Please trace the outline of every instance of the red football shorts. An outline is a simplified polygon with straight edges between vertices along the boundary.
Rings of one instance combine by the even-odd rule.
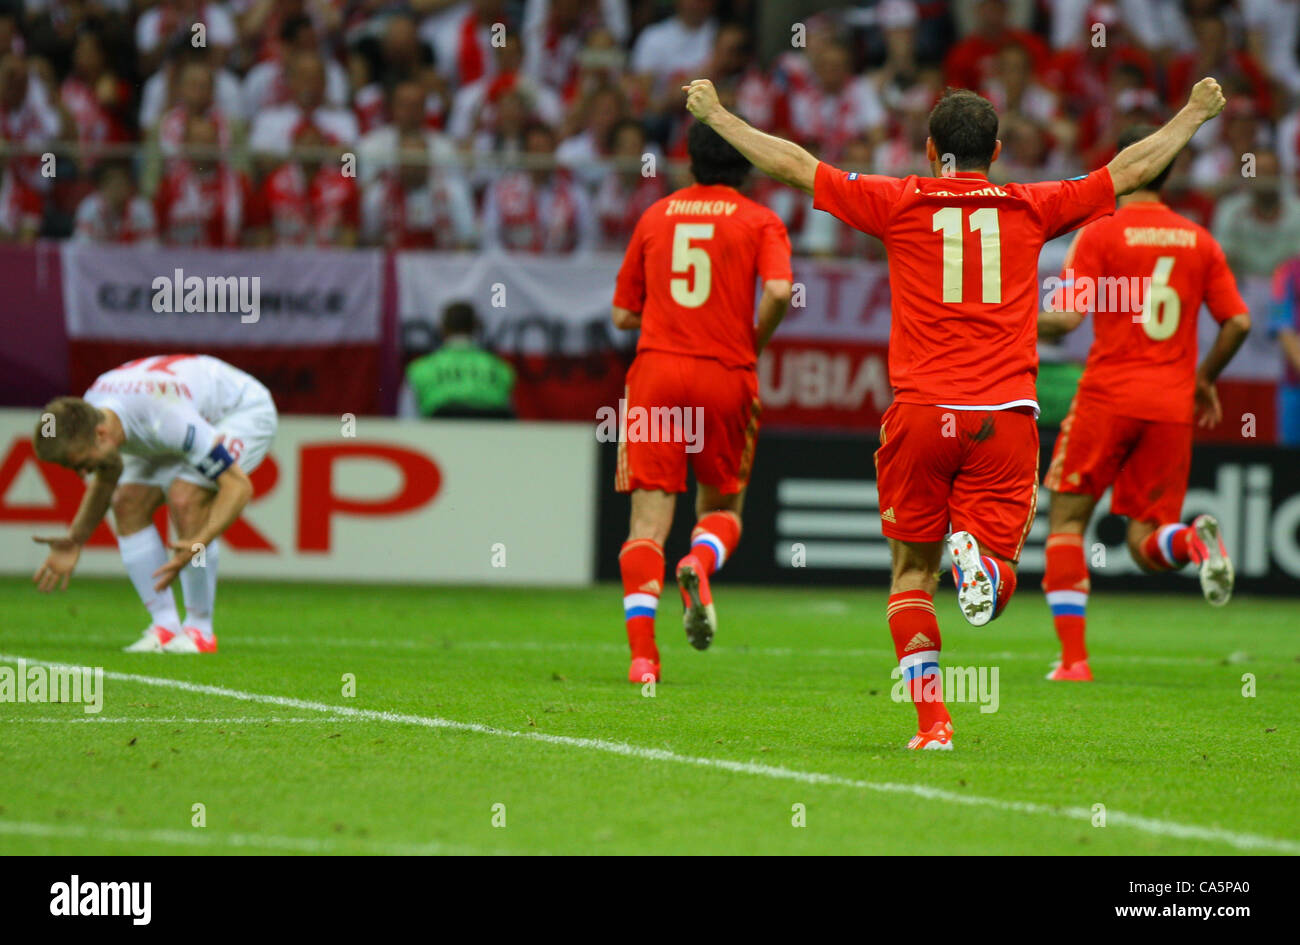
[[[881,445],[875,455],[883,534],[892,539],[915,543],[941,541],[950,530],[971,532],[986,550],[1005,560],[1017,561],[1036,512],[1038,488],[1038,428],[1029,409],[965,410],[894,402],[882,418]]]
[[[1139,521],[1171,524],[1180,520],[1190,469],[1193,435],[1191,423],[1144,420],[1116,415],[1111,408],[1077,394],[1058,436],[1044,486],[1055,492],[1089,495],[1097,499],[1112,485],[1111,512]]]
[[[656,351],[640,351],[628,371],[618,453],[616,488],[619,492],[654,489],[676,494],[686,490],[688,464],[694,470],[697,481],[717,488],[725,495],[740,492],[748,483],[757,436],[760,409],[757,376],[753,369],[728,367],[715,360]]]

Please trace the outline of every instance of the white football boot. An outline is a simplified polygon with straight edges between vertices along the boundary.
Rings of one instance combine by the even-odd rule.
[[[1200,583],[1207,602],[1216,607],[1225,605],[1231,597],[1235,579],[1234,569],[1223,542],[1219,524],[1214,516],[1203,514],[1195,518],[1191,524],[1194,536],[1189,545],[1191,560],[1199,566]]]
[[[959,608],[970,624],[979,627],[987,625],[994,615],[996,600],[996,589],[992,580],[981,562],[978,542],[968,531],[957,531],[948,538],[948,546],[952,559],[954,582],[957,588]]]
[[[162,652],[169,654],[175,654],[190,655],[199,654],[201,651],[195,640],[189,635],[183,632],[179,634],[173,634],[170,639],[163,643]]]
[[[123,652],[134,653],[164,653],[164,643],[175,635],[160,625],[152,625],[145,629],[137,641],[123,648]]]

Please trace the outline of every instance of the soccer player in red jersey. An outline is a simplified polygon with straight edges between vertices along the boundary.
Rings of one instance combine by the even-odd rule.
[[[677,493],[685,492],[688,463],[697,478],[696,523],[689,552],[674,571],[685,609],[683,621],[690,644],[702,650],[709,646],[717,627],[709,579],[735,549],[740,536],[743,498],[752,465],[760,410],[755,362],[786,312],[791,292],[791,248],[786,229],[775,213],[737,192],[751,168],[747,160],[705,124],[692,126],[687,141],[694,184],[653,203],[639,219],[628,245],[617,281],[611,314],[617,328],[641,331],[635,360],[629,369],[621,415],[616,489],[632,493],[629,533],[619,557],[627,632],[632,656],[628,680],[639,683],[660,679],[660,659],[654,635],[654,619],[664,575],[664,545],[671,526]],[[764,284],[755,322],[754,295],[758,279]]]
[[[948,91],[931,112],[926,152],[935,176],[897,178],[844,172],[819,161],[798,145],[757,131],[722,107],[711,82],[699,78],[686,87],[688,109],[730,142],[764,173],[813,195],[815,206],[884,241],[888,253],[892,307],[889,367],[894,400],[884,415],[876,466],[883,532],[891,543],[892,573],[888,618],[902,674],[918,712],[918,732],[909,749],[951,749],[952,723],[942,699],[938,662],[941,641],[933,602],[946,534],[961,611],[973,625],[981,626],[1004,610],[1016,587],[1016,563],[1034,515],[1038,487],[1035,382],[1037,368],[1036,325],[1039,308],[1037,258],[1044,242],[1113,212],[1116,195],[1135,190],[1163,170],[1199,127],[1221,110],[1225,102],[1217,82],[1207,78],[1196,85],[1186,106],[1159,131],[1118,155],[1108,166],[1076,180],[994,186],[986,176],[1000,149],[997,112],[984,98],[964,90]]]
[[[1173,212],[1159,197],[1169,167],[1140,189],[1121,198],[1116,214],[1088,225],[1077,234],[1067,254],[1059,291],[1040,317],[1040,334],[1056,338],[1076,327],[1091,312],[1096,335],[1071,409],[1062,426],[1044,484],[1051,492],[1046,574],[1043,585],[1063,653],[1049,680],[1091,681],[1085,644],[1085,613],[1090,584],[1082,537],[1099,498],[1112,485],[1111,512],[1129,517],[1127,541],[1132,557],[1145,572],[1169,571],[1196,562],[1205,599],[1217,607],[1228,602],[1235,577],[1214,517],[1201,514],[1189,524],[1179,522],[1190,466],[1193,417],[1204,427],[1216,426],[1222,415],[1214,382],[1249,333],[1250,318],[1221,248],[1206,229]],[[1218,338],[1198,368],[1197,364],[1197,315],[1203,302],[1220,326]],[[1138,126],[1121,134],[1119,147],[1132,146],[1155,130]]]

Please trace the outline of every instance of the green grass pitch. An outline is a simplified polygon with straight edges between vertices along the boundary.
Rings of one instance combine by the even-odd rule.
[[[227,581],[219,597],[220,654],[200,657],[121,654],[144,622],[127,580],[78,579],[63,595],[44,599],[19,577],[0,580],[0,664],[14,657],[105,667],[104,706],[96,717],[79,705],[0,702],[0,853],[722,853],[1183,854],[1300,852],[1299,642],[1295,601],[1241,598],[1217,612],[1195,598],[1096,594],[1089,607],[1094,684],[1050,684],[1043,679],[1056,645],[1042,596],[1027,588],[998,622],[976,631],[960,619],[950,587],[937,597],[947,663],[999,668],[999,711],[981,714],[975,704],[952,704],[957,751],[912,753],[902,748],[916,726],[912,706],[890,701],[892,658],[881,590],[715,586],[721,625],[713,650],[700,654],[687,647],[671,586],[660,606],[659,631],[665,678],[652,695],[629,683],[618,587],[567,590],[322,586]],[[343,695],[345,673],[355,677],[355,696]],[[1256,695],[1242,695],[1249,672]]]

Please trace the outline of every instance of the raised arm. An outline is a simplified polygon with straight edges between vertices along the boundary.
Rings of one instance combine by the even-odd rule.
[[[1193,88],[1187,103],[1173,118],[1154,133],[1125,149],[1115,156],[1107,166],[1118,196],[1138,189],[1158,175],[1177,155],[1203,123],[1218,115],[1226,101],[1219,85],[1214,78],[1202,78]]]
[[[687,93],[687,108],[696,119],[708,125],[738,150],[758,169],[774,179],[812,194],[818,161],[813,155],[795,143],[759,131],[725,109],[720,103],[712,81],[705,79],[696,79],[682,89]]]

